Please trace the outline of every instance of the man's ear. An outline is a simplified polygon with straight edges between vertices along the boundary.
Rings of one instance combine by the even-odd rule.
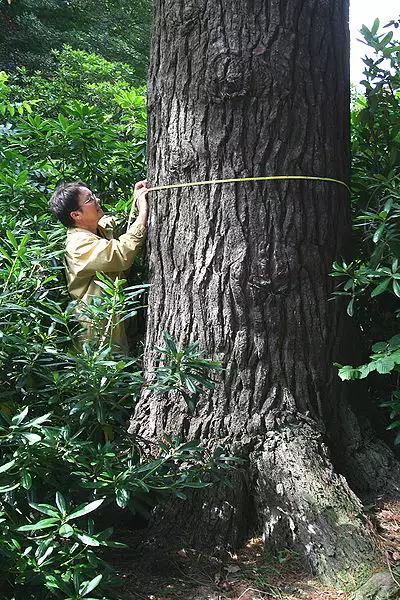
[[[71,218],[73,219],[75,223],[79,222],[81,214],[80,211],[76,210],[75,211],[71,211],[70,214]]]

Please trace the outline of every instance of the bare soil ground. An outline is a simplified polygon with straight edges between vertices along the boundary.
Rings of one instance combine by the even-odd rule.
[[[154,549],[136,532],[130,535],[126,532],[118,538],[131,546],[114,557],[118,572],[125,580],[125,590],[127,597],[134,600],[347,600],[352,595],[347,583],[343,582],[343,589],[336,589],[325,586],[313,578],[307,566],[298,554],[288,549],[283,549],[274,555],[266,551],[260,539],[251,539],[238,553],[202,553],[189,548],[170,550]],[[380,502],[368,514],[368,519],[373,526],[377,542],[382,549],[385,568],[390,570],[394,580],[400,580],[400,502]]]

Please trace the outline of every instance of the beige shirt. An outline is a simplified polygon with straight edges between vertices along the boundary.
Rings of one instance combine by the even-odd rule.
[[[93,296],[103,296],[103,290],[96,282],[96,272],[101,272],[114,279],[119,276],[121,272],[129,269],[143,244],[146,232],[146,227],[135,223],[123,234],[118,239],[114,239],[113,234],[116,219],[104,215],[99,221],[97,234],[77,227],[67,229],[67,235],[65,253],[65,262],[68,290],[73,299],[88,304]],[[126,339],[122,324],[113,331],[113,344],[126,346]],[[80,319],[86,330],[87,337],[91,337],[95,333],[90,323],[85,319]]]

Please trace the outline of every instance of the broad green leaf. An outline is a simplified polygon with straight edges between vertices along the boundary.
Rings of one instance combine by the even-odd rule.
[[[29,490],[32,486],[32,480],[31,475],[26,469],[22,469],[24,470],[21,470],[21,483],[23,488],[27,490]]]
[[[388,343],[386,342],[377,342],[372,346],[372,350],[377,353],[381,352],[385,352],[388,346]]]
[[[65,515],[67,510],[66,502],[64,496],[60,493],[62,492],[57,491],[56,494],[56,504],[61,514]]]
[[[65,595],[66,593],[66,598],[70,597],[73,592],[73,591],[63,579],[59,576],[47,575],[46,578],[46,584],[45,582],[46,587],[50,588],[51,589],[57,589],[61,590]]]
[[[379,295],[385,291],[388,287],[389,283],[391,282],[391,278],[385,278],[371,293],[371,297],[374,297]]]
[[[59,520],[54,518],[50,518],[48,519],[44,519],[34,524],[25,525],[17,528],[17,531],[36,531],[45,529],[50,528],[56,526],[59,522]]]
[[[25,407],[23,411],[12,418],[12,423],[13,425],[17,425],[21,424],[23,420],[24,420],[28,413],[29,409],[28,407]]]
[[[339,369],[339,375],[342,380],[359,379],[360,375],[359,369],[349,366],[343,366],[343,367]]]
[[[9,240],[14,248],[15,249],[17,250],[18,248],[18,243],[12,231],[8,230],[6,231],[6,235]]]
[[[97,539],[87,534],[81,533],[83,534],[77,533],[76,536],[80,541],[86,545],[94,547],[100,546],[101,544]]]
[[[15,465],[16,461],[15,459],[13,460],[8,462],[2,465],[0,465],[0,473],[5,472],[9,470]]]
[[[74,530],[69,524],[65,523],[60,527],[58,532],[60,536],[65,537],[70,537],[74,532]]]
[[[97,509],[104,502],[105,498],[101,498],[103,499],[96,500],[88,504],[80,506],[76,511],[67,516],[66,521],[69,521],[87,514]]]
[[[385,228],[385,224],[383,222],[378,228],[375,233],[373,237],[373,242],[376,243],[379,241],[383,233]]]
[[[398,332],[397,334],[392,336],[389,341],[385,343],[389,350],[395,353],[397,353],[400,349],[400,335]]]
[[[30,506],[36,510],[44,514],[48,515],[52,517],[59,517],[59,515],[56,509],[52,505],[40,503],[41,504],[30,502],[29,505]]]
[[[19,482],[17,483],[8,485],[0,487],[0,493],[6,493],[12,491],[17,488],[20,487],[20,483]]]
[[[53,546],[49,546],[41,557],[40,557],[37,562],[40,567],[53,552],[55,548],[54,544]]]
[[[353,296],[347,306],[347,314],[352,317],[354,314],[354,302],[355,298]]]
[[[155,460],[148,463],[143,464],[137,467],[133,471],[135,475],[139,473],[144,473],[148,471],[155,470],[162,464],[165,462],[164,458],[159,458]],[[169,447],[165,446],[164,444],[160,443],[160,446],[163,446],[168,453],[169,451]]]
[[[381,374],[387,374],[391,372],[394,368],[395,364],[395,362],[392,357],[388,356],[380,359],[374,363],[375,365],[376,370]]]
[[[385,47],[392,39],[393,37],[393,33],[394,32],[390,31],[381,39],[379,43],[379,47],[381,48]]]
[[[121,508],[125,508],[128,504],[129,503],[130,495],[129,491],[125,489],[117,489],[115,494],[116,498],[117,505],[121,507]]]
[[[29,445],[33,445],[42,440],[42,438],[40,435],[33,433],[29,432],[25,432],[21,435],[28,441]]]
[[[163,334],[164,339],[166,343],[168,349],[171,353],[172,355],[176,355],[178,352],[177,347],[174,340],[173,339],[167,331],[164,331]]]
[[[393,291],[397,297],[400,297],[400,283],[395,279],[393,279],[393,284],[392,282],[393,287]]]
[[[88,582],[84,582],[81,586],[79,591],[80,595],[84,597],[85,596],[96,588],[99,584],[102,579],[103,576],[100,574]]]
[[[46,414],[41,416],[34,419],[26,424],[27,427],[37,427],[37,426],[42,424],[48,420],[52,413],[48,413]]]
[[[372,36],[375,36],[379,28],[380,22],[379,18],[376,18],[372,26],[371,31]]]
[[[359,373],[359,378],[362,379],[366,378],[374,369],[374,363],[372,362],[364,365],[363,365],[358,369]]]
[[[185,376],[184,379],[186,386],[189,391],[190,392],[194,394],[198,391],[196,387],[196,386],[190,376]]]

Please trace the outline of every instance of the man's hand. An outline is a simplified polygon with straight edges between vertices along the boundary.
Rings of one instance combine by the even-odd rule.
[[[147,225],[148,211],[147,192],[148,194],[147,181],[145,180],[135,183],[134,193],[134,197],[138,211],[138,216],[136,220],[136,223],[146,226]]]

